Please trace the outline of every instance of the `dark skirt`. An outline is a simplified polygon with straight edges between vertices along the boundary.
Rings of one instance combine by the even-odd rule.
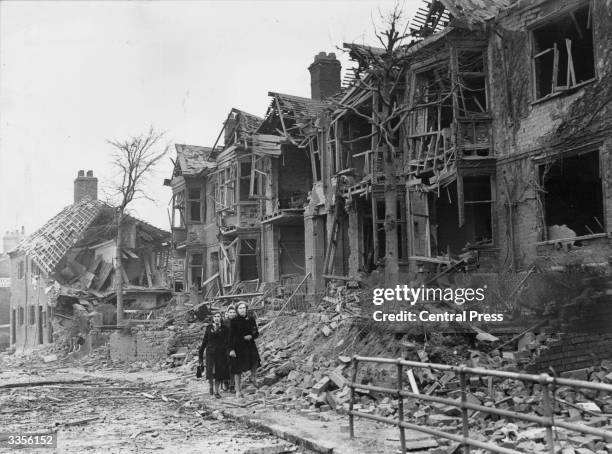
[[[206,379],[225,380],[229,379],[230,373],[227,357],[225,351],[211,351],[207,348],[206,355]]]
[[[256,345],[253,341],[244,341],[236,345],[236,358],[230,358],[230,368],[232,374],[240,374],[251,370],[255,367],[259,367],[261,365],[260,358]]]

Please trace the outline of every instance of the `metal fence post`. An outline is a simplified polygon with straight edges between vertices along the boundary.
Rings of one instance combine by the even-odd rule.
[[[469,426],[468,409],[464,406],[467,402],[466,377],[465,366],[461,365],[459,373],[460,377],[461,397],[462,409],[461,407],[462,419],[462,430],[464,439],[468,440],[469,436]],[[463,454],[470,454],[470,445],[464,441],[463,446]]]
[[[397,368],[398,378],[397,382],[398,396],[398,417],[400,434],[400,438],[401,450],[402,454],[406,454],[406,446],[405,429],[402,425],[404,418],[404,407],[403,396],[400,394],[403,389],[403,368],[402,361],[401,357],[398,361]]]
[[[350,389],[349,412],[349,430],[350,438],[354,438],[354,420],[353,411],[355,392],[355,386],[357,374],[357,367],[358,361],[356,357],[357,356],[353,356],[352,361],[352,375]]]
[[[550,453],[553,454],[555,453],[553,430],[552,428],[554,423],[553,420],[553,410],[549,391],[548,374],[540,374],[540,384],[542,388],[542,404],[544,415],[548,420],[546,426],[546,435],[547,445]]]

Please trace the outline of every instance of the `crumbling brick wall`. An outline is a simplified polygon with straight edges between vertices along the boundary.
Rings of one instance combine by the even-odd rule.
[[[134,361],[156,362],[165,359],[168,353],[168,344],[173,332],[166,330],[150,330],[133,330],[132,332],[116,331],[110,337],[110,354],[112,360],[129,362]]]
[[[527,367],[527,371],[533,373],[548,372],[551,367],[557,372],[562,372],[591,367],[598,365],[603,359],[612,360],[612,334],[596,334],[572,333],[565,335],[558,341],[553,344],[545,351],[531,364]]]
[[[577,7],[584,4],[576,0],[544,0],[531,3],[527,7],[518,9],[500,19],[490,39],[488,57],[490,107],[493,119],[493,139],[498,159],[497,184],[497,232],[501,264],[508,264],[511,248],[505,178],[511,185],[517,185],[526,190],[521,196],[509,201],[514,203],[514,219],[512,224],[514,237],[514,252],[519,267],[532,263],[539,256],[534,243],[542,240],[543,218],[539,201],[537,165],[531,158],[537,155],[556,155],[589,144],[599,149],[604,200],[605,226],[608,232],[612,223],[612,158],[610,154],[612,122],[612,44],[612,11],[605,2],[592,2],[592,19],[596,80],[563,94],[540,100],[535,99],[532,84],[530,27],[542,20],[553,16],[566,7]]]

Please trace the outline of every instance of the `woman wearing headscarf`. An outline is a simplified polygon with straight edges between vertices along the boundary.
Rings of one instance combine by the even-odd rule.
[[[206,352],[206,377],[209,381],[209,386],[210,394],[217,398],[221,397],[219,389],[222,380],[229,380],[229,374],[227,356],[228,350],[229,330],[222,322],[220,312],[213,315],[212,323],[207,326],[202,343],[199,349],[199,365],[202,366],[203,362],[204,352]]]
[[[235,380],[236,397],[243,397],[241,390],[241,374],[250,370],[250,381],[256,388],[257,385],[255,377],[257,368],[260,366],[260,357],[254,340],[259,336],[259,334],[255,320],[247,315],[247,306],[246,302],[240,302],[237,307],[237,315],[230,323],[230,339],[229,343],[230,357],[233,358],[231,370]]]

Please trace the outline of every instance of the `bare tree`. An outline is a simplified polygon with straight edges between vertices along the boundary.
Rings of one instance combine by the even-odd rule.
[[[399,277],[397,224],[398,220],[397,206],[398,194],[396,182],[397,167],[395,157],[399,155],[400,148],[399,131],[410,110],[404,102],[405,80],[405,70],[408,61],[404,51],[407,38],[411,36],[408,30],[408,22],[404,20],[400,6],[396,4],[393,10],[387,16],[381,15],[383,31],[379,31],[375,25],[375,35],[382,48],[348,44],[350,55],[357,63],[355,84],[358,90],[368,91],[372,93],[372,108],[371,115],[366,115],[354,105],[344,102],[337,102],[340,108],[367,119],[373,126],[372,134],[376,139],[378,150],[382,157],[384,180],[385,218],[384,224],[385,234],[385,280],[389,283],[396,283]]]
[[[160,141],[165,133],[158,133],[151,127],[147,133],[127,139],[123,141],[107,140],[110,145],[114,147],[113,163],[118,172],[117,184],[114,189],[118,199],[115,214],[115,224],[117,229],[116,238],[116,246],[115,267],[114,271],[117,309],[117,324],[121,325],[123,321],[123,300],[124,272],[122,264],[122,255],[121,250],[123,242],[123,226],[126,219],[127,209],[131,202],[139,198],[151,199],[144,190],[144,185],[155,166],[168,151],[167,145],[160,151]]]

